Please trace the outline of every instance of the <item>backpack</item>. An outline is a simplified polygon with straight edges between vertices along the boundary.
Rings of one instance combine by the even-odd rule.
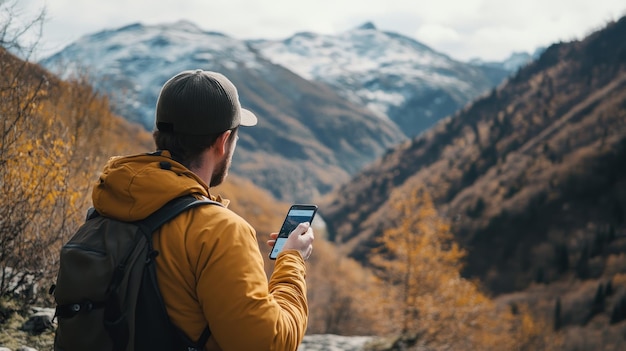
[[[134,222],[124,222],[101,216],[92,208],[88,211],[87,220],[61,249],[59,270],[56,283],[51,289],[57,304],[55,316],[58,320],[54,343],[54,351],[111,351],[202,350],[211,333],[208,326],[198,341],[193,342],[171,323],[157,284],[155,260],[159,253],[152,247],[152,235],[159,227],[186,210],[202,204],[224,205],[208,199],[198,200],[190,196],[183,196],[171,201],[145,219]]]

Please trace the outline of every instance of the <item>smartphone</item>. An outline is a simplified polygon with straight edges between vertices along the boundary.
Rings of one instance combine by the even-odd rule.
[[[279,232],[278,236],[270,253],[269,258],[275,260],[280,252],[281,252],[286,241],[289,235],[300,223],[307,222],[312,223],[314,217],[317,211],[318,206],[310,204],[296,204],[291,206],[283,223]]]

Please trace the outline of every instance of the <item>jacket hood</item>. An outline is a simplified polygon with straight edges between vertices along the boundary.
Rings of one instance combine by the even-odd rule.
[[[125,221],[133,221],[145,218],[171,200],[177,197],[190,194],[209,197],[209,189],[205,182],[181,164],[173,160],[168,151],[158,151],[153,153],[111,158],[104,167],[103,171],[92,191],[93,206],[101,215]]]

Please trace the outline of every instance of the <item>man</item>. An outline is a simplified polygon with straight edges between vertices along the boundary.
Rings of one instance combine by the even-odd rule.
[[[154,234],[154,247],[160,253],[156,260],[158,282],[171,321],[192,340],[197,341],[209,326],[211,336],[205,344],[206,350],[242,351],[249,350],[296,350],[305,333],[308,314],[305,279],[305,261],[311,253],[314,235],[309,223],[302,223],[293,231],[276,261],[274,271],[268,283],[255,231],[246,221],[225,207],[214,205],[205,205],[191,209],[165,225]],[[221,184],[226,177],[236,145],[239,126],[254,126],[258,120],[252,112],[241,108],[236,88],[225,76],[214,72],[197,70],[181,72],[166,82],[159,95],[156,110],[156,128],[153,135],[157,149],[156,153],[113,158],[106,164],[99,183],[93,190],[93,205],[100,214],[126,221],[143,219],[169,201],[183,195],[192,194],[198,198],[207,197],[227,205],[229,201],[210,194],[209,188]],[[267,245],[272,245],[278,233],[272,233]]]

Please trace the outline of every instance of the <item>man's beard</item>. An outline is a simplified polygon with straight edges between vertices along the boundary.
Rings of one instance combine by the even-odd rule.
[[[230,167],[232,156],[232,152],[230,154],[223,158],[216,166],[212,174],[210,183],[208,187],[214,187],[220,185],[225,179],[228,173],[228,170]]]

